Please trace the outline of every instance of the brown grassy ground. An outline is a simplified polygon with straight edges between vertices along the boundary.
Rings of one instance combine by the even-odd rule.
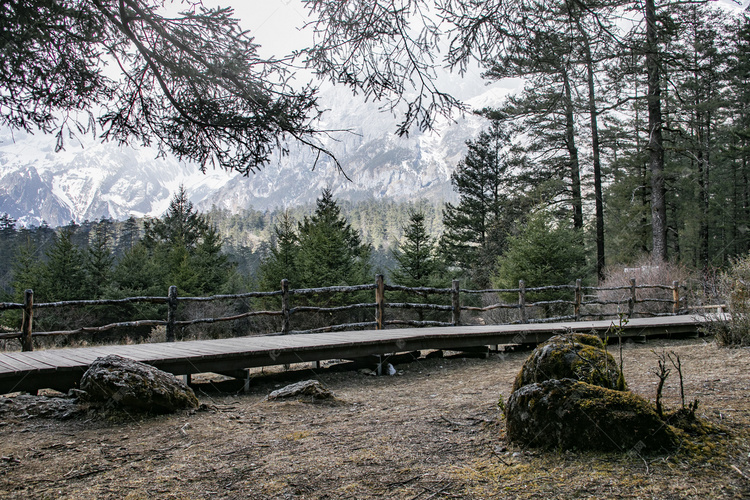
[[[249,394],[221,392],[206,386],[198,395],[208,409],[168,416],[104,415],[90,413],[63,421],[0,412],[0,498],[144,499],[149,498],[195,499],[264,498],[340,499],[387,498],[422,500],[445,498],[750,498],[750,413],[749,349],[720,349],[705,340],[672,340],[625,347],[624,368],[630,389],[653,399],[657,379],[648,372],[657,364],[653,352],[664,348],[678,352],[684,363],[686,398],[700,400],[699,414],[722,428],[674,455],[642,457],[635,453],[603,454],[526,450],[507,444],[497,402],[500,397],[507,398],[513,379],[529,352],[499,354],[486,359],[431,359],[397,367],[403,372],[394,377],[373,377],[354,372],[324,372],[314,375],[338,396],[339,404],[263,401],[266,394],[287,381],[265,377],[256,379]],[[666,403],[672,407],[679,405],[679,382],[674,373],[665,390]],[[298,377],[311,378],[310,372]]]

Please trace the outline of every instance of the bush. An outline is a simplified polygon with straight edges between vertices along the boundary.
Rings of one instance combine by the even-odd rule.
[[[671,286],[674,281],[678,281],[681,287],[689,286],[696,281],[694,273],[684,266],[669,262],[664,262],[647,256],[640,259],[631,265],[617,265],[609,266],[605,271],[605,279],[601,286],[603,288],[629,287],[631,278],[636,278],[636,286],[649,285],[664,285]],[[630,295],[630,289],[602,290],[598,292],[598,299],[604,301],[618,301],[619,305],[609,305],[602,307],[601,314],[610,315],[627,312]],[[647,316],[672,312],[672,303],[658,302],[645,302],[635,305],[635,315]],[[639,288],[636,293],[638,301],[649,299],[673,300],[672,290],[653,288],[643,289]]]
[[[740,258],[732,261],[731,267],[723,273],[720,283],[720,293],[725,302],[729,307],[730,312],[728,316],[719,317],[709,324],[708,332],[714,334],[719,345],[728,346],[750,346],[750,254]]]

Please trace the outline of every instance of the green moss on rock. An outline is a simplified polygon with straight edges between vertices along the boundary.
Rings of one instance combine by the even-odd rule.
[[[514,391],[526,385],[550,380],[568,378],[611,389],[625,390],[626,388],[620,369],[612,356],[606,352],[604,344],[600,338],[594,335],[576,334],[567,334],[553,337],[543,344],[539,345],[525,362],[516,379],[513,387]]]
[[[674,431],[659,418],[649,401],[633,393],[619,391],[567,378],[559,380],[548,380],[527,385],[515,391],[509,399],[506,409],[507,433],[512,442],[550,449],[573,449],[586,450],[651,452],[676,449],[678,441]]]

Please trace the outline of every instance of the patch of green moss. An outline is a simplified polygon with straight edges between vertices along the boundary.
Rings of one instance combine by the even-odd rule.
[[[546,380],[569,378],[611,389],[622,390],[627,390],[623,375],[613,357],[605,351],[603,341],[596,336],[581,334],[567,334],[553,337],[536,348],[525,362],[514,382],[513,391],[528,384],[542,382]]]
[[[602,339],[596,335],[588,334],[573,333],[563,336],[576,343],[587,345],[596,348],[601,349],[605,349],[605,345]],[[550,339],[550,341],[559,337],[561,336],[557,336]]]

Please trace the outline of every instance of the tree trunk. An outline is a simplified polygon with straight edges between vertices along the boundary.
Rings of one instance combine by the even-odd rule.
[[[648,144],[649,154],[649,167],[651,175],[652,255],[661,260],[667,260],[667,219],[665,198],[666,194],[664,170],[664,156],[662,130],[661,92],[659,51],[657,37],[656,15],[655,0],[645,0],[646,40],[647,44],[646,61],[648,86],[647,101],[649,120],[649,140]]]
[[[590,118],[594,179],[597,259],[596,265],[597,276],[600,282],[604,280],[605,254],[604,237],[603,201],[601,171],[600,148],[597,119],[597,110],[595,96],[594,71],[593,62],[589,38],[581,23],[577,21],[578,28],[583,38],[587,73],[588,95],[588,103]]]
[[[582,194],[581,189],[580,166],[577,147],[575,142],[574,123],[574,113],[571,87],[568,75],[566,70],[562,67],[561,72],[563,79],[565,95],[566,145],[569,153],[570,161],[570,172],[574,229],[583,229]]]

